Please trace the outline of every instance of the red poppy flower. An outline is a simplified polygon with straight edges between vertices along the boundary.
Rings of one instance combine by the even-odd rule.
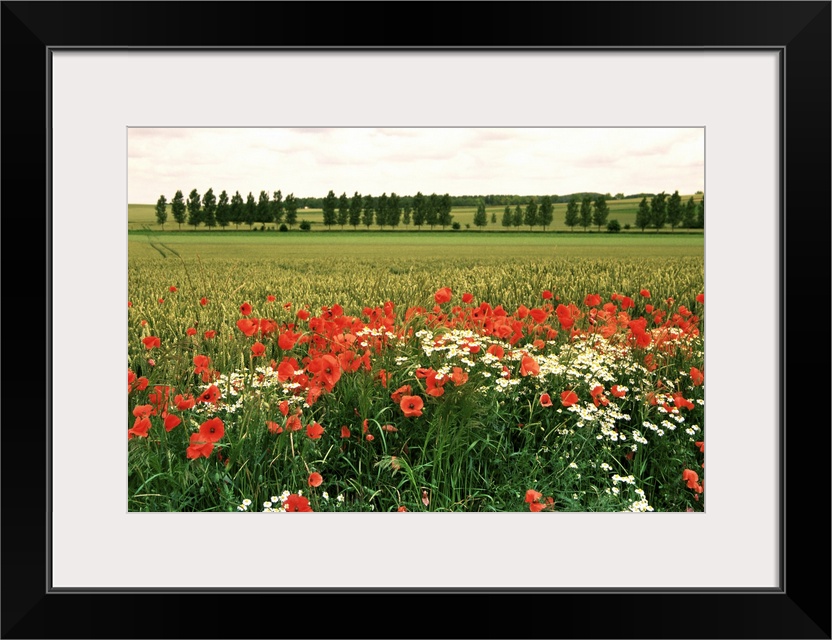
[[[596,294],[588,294],[584,300],[584,304],[589,307],[591,307],[599,305],[601,301],[600,295]]]
[[[696,302],[703,304],[704,304],[704,293],[701,293],[696,296]]]
[[[396,427],[390,424],[385,424],[380,427],[383,431],[392,432],[397,432],[398,430]]]
[[[286,427],[289,431],[294,431],[292,432],[298,431],[302,429],[302,424],[298,415],[291,415],[287,420]]]
[[[551,291],[549,290],[544,290],[542,293],[542,298],[548,300],[548,299],[552,299],[553,295]]]
[[[283,505],[286,512],[311,512],[313,511],[310,506],[307,498],[296,494],[290,494],[287,498]]]
[[[474,298],[472,293],[464,293],[462,296],[462,302],[467,304],[468,303],[472,302]]]
[[[345,438],[343,439],[349,438],[351,434],[350,429],[346,426],[342,426],[341,429],[341,438]]]
[[[266,299],[268,303],[272,303],[275,302],[276,298],[274,295],[269,294]]]
[[[703,384],[704,380],[704,375],[697,367],[692,367],[690,370],[690,374],[692,382],[693,382],[694,386],[699,386]]]
[[[550,395],[547,393],[543,393],[540,398],[540,402],[541,406],[546,407],[551,407],[552,403]]]
[[[210,419],[200,425],[199,432],[206,441],[213,442],[218,442],[224,436],[224,425],[221,419],[217,417]]]
[[[406,512],[408,511],[406,507],[403,505],[402,505],[398,507],[397,512]]]
[[[197,374],[203,373],[209,371],[210,363],[210,357],[203,355],[197,355],[193,357],[193,362],[195,366],[194,373]]]
[[[172,285],[172,286],[169,287],[169,291],[172,292],[176,292],[178,290],[177,287]]]
[[[642,297],[649,298],[651,297],[651,294],[649,290],[645,289],[641,289],[640,292],[640,294]]]
[[[327,389],[331,391],[341,376],[341,368],[337,359],[331,355],[326,354],[308,363],[307,370],[314,375],[315,378],[320,378]]]
[[[196,335],[197,331],[195,328],[191,327],[190,326],[187,330],[186,328],[186,335],[191,336],[192,336]]]
[[[532,489],[528,489],[525,495],[525,501],[528,503],[532,503],[537,501],[543,497],[541,493],[536,491]]]
[[[393,402],[399,404],[403,396],[412,394],[412,389],[410,385],[403,385],[396,390],[391,394],[391,398]]]
[[[259,327],[259,319],[244,318],[237,321],[236,325],[246,336],[251,337],[258,331]]]
[[[159,304],[163,304],[165,300],[163,299],[165,298],[159,298],[158,301]]]
[[[695,444],[699,449],[701,453],[704,453],[704,441],[696,441]]]
[[[197,459],[201,457],[209,458],[214,446],[213,442],[209,441],[200,433],[191,434],[190,441],[190,445],[187,449],[186,454],[188,459]]]
[[[528,505],[530,506],[529,507],[531,512],[539,512],[545,509],[547,505],[542,503],[537,502],[533,502]]]
[[[502,359],[504,356],[504,350],[502,346],[495,344],[493,344],[488,347],[486,351],[490,354],[499,359]]]
[[[155,336],[148,336],[144,338],[143,337],[142,341],[147,350],[155,348],[160,348],[161,344],[160,338]]]
[[[426,393],[434,397],[441,397],[444,393],[444,386],[448,379],[447,377],[441,376],[435,371],[431,370],[430,374],[425,378],[426,384]]]
[[[561,393],[561,402],[564,407],[572,406],[578,403],[579,399],[576,393],[572,390],[568,390]]]
[[[128,301],[128,308],[131,308],[133,305],[134,304],[130,301]]]
[[[318,487],[322,484],[323,480],[322,475],[316,472],[312,472],[309,476],[308,481],[308,485],[311,487]]]
[[[167,432],[170,431],[181,423],[181,419],[177,416],[172,414],[168,414],[164,420],[164,427]]]
[[[205,306],[208,304],[208,300],[206,297],[202,297],[199,302],[201,306]]]
[[[596,407],[600,405],[606,406],[610,403],[604,394],[604,387],[601,385],[596,385],[590,392],[590,394]]]
[[[407,395],[402,397],[400,405],[405,417],[418,417],[422,415],[422,409],[424,405],[424,402],[421,397]]]
[[[216,330],[209,330],[204,333],[204,337],[207,339],[211,339],[215,338],[216,334]]]
[[[446,303],[450,301],[452,297],[452,290],[448,287],[443,287],[436,291],[434,297],[436,304],[441,304]]]
[[[179,411],[184,411],[194,407],[195,405],[195,399],[191,396],[184,396],[180,394],[177,394],[174,399],[174,404]]]
[[[450,378],[454,385],[459,386],[467,382],[468,378],[468,374],[460,367],[454,367]]]
[[[240,311],[243,316],[249,316],[252,312],[252,308],[250,304],[251,303],[245,302],[239,307]]]
[[[313,422],[312,424],[308,425],[306,431],[308,436],[312,439],[320,439],[320,438],[324,432],[324,428],[317,422]]]
[[[128,440],[134,437],[148,437],[148,431],[151,426],[151,422],[149,417],[137,417],[132,428],[128,430]]]
[[[611,390],[612,395],[618,398],[623,398],[626,394],[627,393],[623,390],[617,385],[612,385]]]
[[[264,345],[258,341],[253,344],[251,348],[252,353],[253,357],[262,357],[265,352],[265,345]]]
[[[302,309],[297,312],[297,317],[301,320],[306,320],[308,319],[310,315],[308,311],[303,309]]]
[[[631,308],[634,308],[635,304],[633,299],[625,296],[621,298],[621,309],[624,310]]]
[[[220,399],[221,395],[220,391],[216,385],[210,385],[197,399],[198,402],[211,403],[216,403]]]
[[[521,368],[520,370],[521,376],[526,376],[533,375],[535,376],[539,374],[539,366],[537,362],[533,357],[529,356],[523,356],[521,360]]]

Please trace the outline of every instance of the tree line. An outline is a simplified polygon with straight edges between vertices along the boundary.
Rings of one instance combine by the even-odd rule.
[[[163,228],[168,218],[168,203],[172,218],[178,225],[187,224],[197,228],[202,225],[208,228],[259,224],[277,224],[290,229],[296,224],[301,202],[291,193],[284,197],[279,189],[271,194],[264,190],[255,198],[251,191],[244,200],[238,190],[231,198],[224,189],[218,198],[210,188],[202,195],[194,188],[186,199],[182,191],[178,189],[169,204],[165,195],[160,196],[155,208],[156,220]],[[451,213],[455,197],[433,193],[427,195],[419,192],[414,196],[400,196],[394,193],[377,196],[355,192],[351,197],[344,193],[339,197],[331,190],[320,202],[324,225],[331,229],[333,225],[370,228],[374,224],[382,228],[413,225],[421,230],[422,226],[459,228]],[[643,231],[648,227],[658,230],[667,224],[672,227],[704,228],[704,198],[696,205],[692,196],[684,205],[677,189],[670,197],[664,192],[641,200],[636,216],[635,226]],[[605,224],[610,232],[621,230],[617,220],[608,221],[609,209],[606,195],[574,194],[568,198],[564,222],[572,231],[576,225],[585,229],[594,224],[600,230]],[[528,226],[530,230],[539,225],[545,230],[553,221],[556,196],[545,195],[539,199],[532,197],[524,204],[505,205],[500,225],[506,228]],[[476,199],[476,210],[473,220],[475,226],[482,228],[488,225],[487,196]],[[496,214],[491,213],[491,223],[497,223]]]

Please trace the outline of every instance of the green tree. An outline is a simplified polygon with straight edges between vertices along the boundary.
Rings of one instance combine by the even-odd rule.
[[[297,213],[299,205],[298,200],[294,197],[293,193],[291,193],[285,197],[284,203],[285,221],[291,229],[297,221]]]
[[[681,197],[677,189],[669,198],[667,202],[667,221],[671,228],[671,232],[675,231],[675,227],[682,222],[683,214],[683,209]]]
[[[537,223],[537,218],[538,206],[535,199],[533,197],[528,204],[525,209],[524,218],[524,223],[530,226],[530,232],[533,228]]]
[[[691,229],[696,227],[696,205],[693,196],[691,196],[685,205],[684,210],[682,223],[684,227]]]
[[[513,217],[510,205],[506,205],[503,212],[501,220],[501,225],[506,228],[510,228],[513,223]]]
[[[195,231],[201,220],[201,205],[200,194],[194,188],[189,195],[189,198],[187,203],[188,213],[188,224],[193,225]]]
[[[275,224],[279,226],[283,219],[284,211],[282,191],[278,190],[274,192],[271,202],[272,214],[272,219]]]
[[[349,199],[345,192],[339,197],[338,204],[337,224],[343,229],[347,222],[349,217]]]
[[[230,221],[234,223],[236,228],[239,229],[239,224],[243,222],[244,218],[244,201],[238,190],[231,199],[230,214]]]
[[[388,207],[388,197],[385,191],[382,195],[377,198],[375,209],[376,224],[382,228],[382,230],[387,223]]]
[[[349,224],[353,226],[356,230],[361,221],[361,216],[363,205],[363,197],[356,191],[350,200],[349,217]]]
[[[327,226],[330,230],[332,225],[336,223],[337,219],[337,215],[336,211],[338,202],[337,198],[333,190],[329,190],[328,194],[323,200],[322,204],[323,224]]]
[[[521,205],[517,204],[514,210],[513,215],[513,225],[517,228],[521,227],[523,223],[523,209]]]
[[[697,212],[697,228],[704,228],[705,224],[705,202],[704,195],[699,204]]]
[[[256,219],[257,203],[251,191],[247,196],[243,207],[242,220],[246,225],[248,223],[250,230]]]
[[[667,219],[667,195],[663,190],[661,193],[653,197],[651,201],[651,223],[655,228],[657,233],[664,225]]]
[[[402,220],[404,225],[407,226],[411,223],[411,216],[413,208],[412,207],[412,203],[409,201],[405,201],[402,211]]]
[[[585,231],[589,224],[592,220],[592,196],[586,195],[581,200],[581,225]]]
[[[184,196],[181,190],[177,190],[175,195],[171,203],[171,210],[173,218],[179,226],[180,231],[181,229],[181,224],[185,222],[186,218],[186,208]]]
[[[436,193],[432,193],[427,199],[425,222],[430,225],[431,229],[439,222],[440,198]]]
[[[375,211],[374,209],[375,205],[375,201],[373,195],[368,194],[363,197],[363,204],[362,223],[369,229],[373,222]]]
[[[164,230],[164,225],[167,219],[167,203],[165,195],[161,195],[158,200],[156,205],[155,212],[157,222]]]
[[[579,223],[579,201],[577,195],[572,195],[567,205],[564,222],[566,226],[570,227],[570,230],[574,231],[574,227]]]
[[[609,233],[619,233],[621,230],[621,225],[617,219],[612,219],[607,223],[606,227]]]
[[[641,228],[642,232],[650,225],[651,219],[651,211],[646,197],[643,197],[639,205],[636,215],[635,226]]]
[[[227,192],[223,190],[220,195],[217,205],[216,216],[216,223],[223,229],[229,225],[230,221],[230,206]]]
[[[264,190],[261,190],[258,199],[256,210],[256,221],[262,225],[269,224],[273,221],[273,211],[268,193]]]
[[[205,193],[202,199],[202,204],[203,208],[202,219],[207,228],[212,229],[216,224],[216,209],[217,207],[216,198],[211,187]]]
[[[387,221],[390,226],[394,228],[400,224],[401,216],[401,197],[392,191],[388,201],[388,206]]]
[[[609,213],[609,208],[607,204],[605,196],[599,196],[596,199],[594,204],[593,221],[598,227],[599,233],[602,225],[606,224]]]
[[[413,224],[419,228],[425,223],[426,217],[427,201],[425,197],[421,192],[417,192],[413,199],[412,205],[413,207]]]
[[[487,219],[486,206],[483,200],[481,198],[477,204],[477,208],[473,220],[474,225],[478,227],[483,228],[487,225]]]
[[[542,197],[538,213],[539,222],[542,226],[545,232],[547,226],[551,224],[553,220],[554,208],[551,196],[547,195]]]
[[[440,197],[438,202],[437,221],[444,228],[451,225],[453,217],[451,213],[452,211],[452,200],[449,194],[447,193]]]

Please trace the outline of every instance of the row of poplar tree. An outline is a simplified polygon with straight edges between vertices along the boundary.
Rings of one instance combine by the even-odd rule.
[[[192,225],[196,229],[201,223],[209,228],[245,224],[250,227],[255,224],[285,224],[290,228],[297,223],[299,203],[292,193],[284,197],[279,189],[270,197],[267,191],[261,191],[258,200],[250,192],[244,200],[238,191],[231,197],[223,190],[218,199],[210,188],[201,196],[194,188],[185,200],[182,190],[178,190],[170,204],[170,213],[176,223]],[[369,227],[373,225],[395,227],[402,223],[408,226],[411,222],[418,227],[425,225],[446,227],[452,224],[451,205],[451,195],[424,195],[420,192],[411,198],[403,198],[394,193],[378,196],[355,194],[350,198],[345,193],[338,197],[331,190],[322,203],[323,223],[329,227],[336,225],[357,227],[361,225]],[[163,194],[156,203],[156,221],[163,226],[168,218],[168,202]]]
[[[447,227],[453,224],[451,195],[418,194],[412,197],[401,197],[394,193],[378,196],[355,194],[350,198],[344,193],[338,198],[331,189],[322,202],[323,224],[330,228],[334,225],[359,227],[377,225],[381,228],[412,224],[420,229],[423,225]],[[186,199],[179,189],[170,203],[170,211],[174,221],[180,226],[186,223],[196,228],[203,223],[207,228],[261,224],[284,224],[291,228],[297,223],[299,203],[292,193],[283,198],[280,189],[270,197],[267,191],[261,191],[258,200],[250,191],[245,201],[238,191],[231,197],[223,190],[218,199],[210,188],[201,196],[194,188]],[[634,225],[643,231],[648,227],[658,230],[667,224],[672,227],[704,228],[704,198],[696,205],[692,196],[684,205],[677,189],[670,197],[664,192],[641,200]],[[567,204],[564,222],[572,231],[576,225],[586,229],[591,225],[607,226],[609,231],[617,231],[617,221],[608,221],[609,211],[605,196],[573,195]],[[506,206],[501,221],[502,227],[541,226],[544,230],[553,222],[554,206],[552,196],[542,196],[539,203],[533,196],[526,205]],[[473,221],[474,225],[481,228],[487,226],[489,220],[484,199],[479,199]],[[168,218],[168,202],[163,194],[156,203],[156,221],[163,227]],[[491,222],[496,224],[496,213],[491,213]]]

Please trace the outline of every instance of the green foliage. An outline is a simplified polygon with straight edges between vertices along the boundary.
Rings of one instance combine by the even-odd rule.
[[[619,233],[621,230],[621,225],[617,219],[612,219],[607,222],[606,227],[609,233]]]
[[[598,227],[599,232],[602,226],[606,223],[609,213],[609,208],[606,202],[606,198],[603,196],[598,196],[595,201],[594,206],[593,221]]]
[[[592,219],[592,197],[586,194],[581,200],[580,213],[580,222],[586,231]]]
[[[293,193],[291,193],[285,197],[284,204],[284,219],[290,228],[297,222],[297,213],[299,204]]]
[[[220,195],[217,205],[216,214],[216,223],[223,229],[229,225],[231,218],[231,212],[229,200],[227,192],[223,190]]]
[[[639,228],[643,231],[651,224],[651,217],[650,204],[649,206],[646,196],[641,201],[636,215],[635,226]]]
[[[281,190],[278,190],[273,193],[271,204],[272,221],[276,224],[280,224],[283,219],[284,211],[283,198]]]
[[[194,226],[195,229],[202,221],[200,195],[196,189],[194,189],[190,192],[187,204],[188,214],[188,224]]]
[[[300,231],[310,231],[311,229],[311,223],[305,219],[300,222],[299,227]]]
[[[672,232],[682,221],[683,215],[682,201],[677,189],[670,197],[667,202],[667,223],[670,224]]]
[[[255,217],[255,221],[263,225],[268,224],[272,222],[274,213],[270,200],[268,192],[262,189],[258,198]]]
[[[162,194],[157,202],[155,211],[157,223],[164,228],[164,224],[167,219],[167,206],[166,197]]]
[[[256,220],[257,214],[257,203],[251,191],[248,193],[243,208],[243,222],[251,228]]]
[[[210,229],[217,225],[216,219],[217,201],[212,188],[209,188],[205,193],[202,199],[202,205],[203,209],[202,214],[202,220],[206,227]]]
[[[474,225],[478,227],[483,228],[487,225],[488,220],[486,212],[486,206],[484,201],[480,200],[477,206],[477,210],[475,214],[473,219]]]
[[[568,202],[565,214],[564,224],[572,230],[579,222],[579,201],[577,196],[572,196]]]
[[[361,194],[355,192],[353,197],[350,199],[349,212],[349,224],[355,228],[360,224],[363,204],[363,200]]]
[[[533,197],[528,204],[525,209],[524,218],[524,223],[529,226],[531,231],[538,222],[538,205]]]
[[[337,222],[337,215],[336,211],[338,204],[338,200],[333,190],[329,190],[328,194],[323,200],[322,206],[323,218],[323,224],[329,228]]]
[[[554,217],[554,207],[551,196],[545,195],[541,200],[540,207],[538,213],[538,221],[542,226],[544,231],[552,222]]]
[[[510,205],[506,205],[504,209],[503,214],[501,220],[501,225],[506,228],[510,228],[513,224],[513,216]]]
[[[667,194],[662,192],[653,197],[650,204],[650,211],[651,225],[655,228],[657,232],[664,226],[667,219]]]
[[[338,200],[338,211],[336,221],[339,226],[343,229],[349,218],[349,206],[350,202],[348,197],[344,191]]]

